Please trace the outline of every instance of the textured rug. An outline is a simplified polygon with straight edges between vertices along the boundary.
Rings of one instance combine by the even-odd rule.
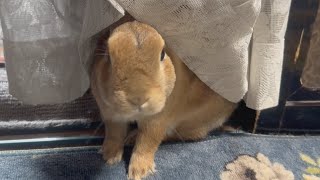
[[[162,144],[156,155],[157,173],[146,179],[184,179],[208,179],[213,180],[217,179],[228,180],[273,180],[312,179],[316,180],[320,179],[320,137],[310,136],[273,136],[242,134],[237,133],[235,134],[227,134],[212,136],[200,142],[167,144]],[[110,167],[104,164],[101,155],[97,153],[100,147],[81,147],[35,150],[5,151],[0,152],[0,179],[3,180],[39,180],[45,179],[50,180],[71,180],[104,179],[117,180],[126,179],[126,175],[131,148],[129,147],[125,150],[124,160],[120,164]]]

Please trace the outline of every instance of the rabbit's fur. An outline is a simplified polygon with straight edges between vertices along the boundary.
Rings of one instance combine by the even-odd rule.
[[[133,152],[130,162],[128,176],[131,179],[140,179],[155,171],[154,156],[161,142],[165,140],[198,140],[205,137],[210,131],[221,126],[236,108],[236,104],[230,102],[219,95],[212,90],[206,85],[190,70],[186,66],[177,55],[174,54],[169,48],[165,47],[165,42],[161,36],[155,29],[148,25],[135,21],[131,22],[127,22],[117,27],[112,33],[106,43],[108,56],[97,58],[94,63],[91,78],[91,88],[99,107],[106,129],[106,138],[103,144],[103,155],[108,164],[113,164],[119,162],[122,157],[125,140],[128,134],[128,125],[130,121],[136,121],[138,125],[138,129]],[[163,48],[165,52],[164,60],[161,60],[161,55]]]

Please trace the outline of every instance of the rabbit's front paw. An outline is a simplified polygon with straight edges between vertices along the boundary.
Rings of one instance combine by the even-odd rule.
[[[105,160],[107,164],[112,165],[118,163],[122,160],[123,152],[123,145],[117,144],[119,143],[106,142],[105,144],[104,142],[101,152],[103,156],[104,161]]]
[[[133,180],[140,180],[145,177],[156,172],[155,167],[154,158],[150,156],[136,155],[134,153],[132,157],[131,157],[128,174],[128,179]]]

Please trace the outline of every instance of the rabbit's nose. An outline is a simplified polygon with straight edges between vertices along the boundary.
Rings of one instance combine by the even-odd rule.
[[[150,98],[148,97],[137,97],[129,99],[128,100],[130,104],[131,102],[131,104],[140,108],[142,108],[146,107]]]

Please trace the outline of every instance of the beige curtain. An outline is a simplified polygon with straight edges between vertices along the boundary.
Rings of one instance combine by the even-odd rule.
[[[0,16],[4,33],[5,54],[8,61],[7,68],[11,94],[29,104],[58,103],[69,101],[82,95],[89,86],[88,77],[85,71],[95,45],[91,38],[97,33],[122,17],[125,9],[138,20],[152,25],[162,34],[168,44],[183,60],[190,69],[204,82],[211,88],[230,101],[239,102],[242,98],[246,101],[248,106],[254,109],[263,109],[276,106],[278,102],[284,45],[284,39],[291,0],[186,0],[142,0],[138,1],[126,0],[81,0],[77,1],[67,0],[62,1],[56,0],[0,0]],[[252,39],[252,45],[251,54],[249,54],[249,44]]]
[[[304,87],[314,90],[319,90],[320,88],[320,9],[319,7],[315,21],[312,28],[312,33],[309,50],[307,56],[306,63],[302,73],[301,82]]]

